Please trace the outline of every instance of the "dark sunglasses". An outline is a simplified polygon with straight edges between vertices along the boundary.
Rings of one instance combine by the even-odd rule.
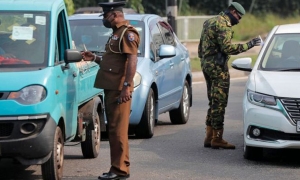
[[[242,19],[242,15],[237,11],[235,11],[235,12],[239,18],[239,20]]]

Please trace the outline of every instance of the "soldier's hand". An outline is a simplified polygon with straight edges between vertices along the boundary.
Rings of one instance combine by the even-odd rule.
[[[248,49],[249,49],[255,46],[260,46],[261,44],[261,39],[259,37],[255,37],[257,38],[254,38],[248,42],[247,43]]]

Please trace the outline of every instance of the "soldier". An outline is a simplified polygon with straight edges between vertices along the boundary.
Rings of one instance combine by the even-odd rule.
[[[139,35],[135,28],[129,25],[129,21],[125,20],[122,8],[125,4],[125,2],[114,2],[110,3],[98,3],[103,9],[103,25],[108,28],[112,28],[113,32],[111,37],[108,39],[105,50],[106,51],[101,58],[89,52],[84,52],[82,53],[84,60],[90,61],[94,61],[100,65],[100,69],[96,77],[94,87],[104,89],[105,97],[105,110],[107,115],[111,162],[110,172],[104,173],[97,178],[102,180],[119,179],[124,179],[129,178],[130,174],[129,168],[130,164],[129,159],[128,131],[131,101],[131,94],[133,90],[133,78],[136,71],[137,57],[137,53],[140,40]]]
[[[233,34],[232,26],[237,25],[245,13],[245,11],[241,4],[233,1],[226,10],[217,16],[207,20],[204,22],[198,49],[198,56],[200,59],[202,69],[206,82],[207,90],[207,94],[209,102],[209,107],[206,118],[206,136],[204,142],[204,147],[211,147],[217,149],[221,148],[228,149],[235,149],[235,146],[227,142],[223,138],[225,109],[228,102],[228,98],[230,82],[230,77],[227,63],[230,58],[230,55],[235,55],[247,51],[255,46],[259,46],[261,42],[260,38],[255,38],[244,44],[232,44],[231,41]]]

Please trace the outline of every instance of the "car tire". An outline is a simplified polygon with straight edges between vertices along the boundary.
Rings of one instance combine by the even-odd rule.
[[[63,172],[64,152],[64,140],[61,128],[58,126],[57,125],[55,132],[53,144],[53,148],[50,159],[43,164],[42,163],[41,168],[43,180],[61,180],[63,176]]]
[[[183,91],[179,107],[176,109],[169,111],[169,116],[172,123],[173,124],[186,124],[189,118],[190,110],[190,87],[187,81],[186,80],[183,89]]]
[[[95,129],[93,129],[89,127],[86,128],[86,140],[82,142],[81,143],[81,148],[84,158],[95,158],[98,156],[100,149],[101,132],[100,125],[100,119],[97,112],[95,112],[95,118],[93,118],[94,128]]]
[[[244,153],[243,155],[245,159],[250,160],[261,160],[263,157],[263,148],[257,147],[248,146],[244,144]]]
[[[150,89],[147,99],[142,116],[141,120],[140,122],[136,128],[135,133],[136,137],[141,138],[146,138],[144,139],[151,138],[152,138],[154,134],[155,118],[155,109],[156,111],[155,104],[155,100],[154,93],[152,89]]]

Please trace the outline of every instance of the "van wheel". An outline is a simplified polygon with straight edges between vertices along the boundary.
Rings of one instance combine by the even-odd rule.
[[[62,132],[60,127],[58,126],[57,125],[54,137],[54,141],[53,150],[50,158],[48,161],[41,165],[42,175],[43,179],[46,180],[61,180],[63,175],[63,171],[64,153],[64,140]]]
[[[141,138],[149,138],[153,137],[154,132],[155,120],[155,100],[154,93],[152,89],[150,89],[147,99],[142,116],[141,120],[139,124],[136,128],[135,133],[136,137]]]
[[[93,129],[89,127],[86,128],[86,140],[83,142],[81,142],[81,148],[84,158],[95,158],[98,156],[100,149],[101,132],[100,125],[100,119],[97,112],[95,112],[95,116],[93,116],[94,129]]]
[[[261,160],[263,157],[263,148],[256,147],[246,146],[244,143],[244,155],[243,155],[245,159],[252,160]]]
[[[185,82],[182,95],[180,104],[178,108],[173,110],[169,111],[169,115],[170,119],[173,124],[186,124],[189,118],[190,110],[190,87],[187,81],[185,81]]]

